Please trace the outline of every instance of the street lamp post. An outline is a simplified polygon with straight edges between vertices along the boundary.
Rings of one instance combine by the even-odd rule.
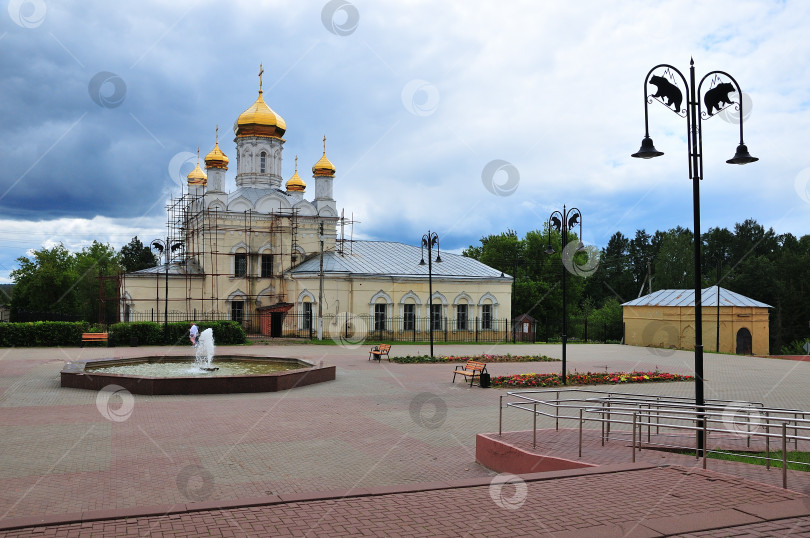
[[[157,251],[159,256],[165,253],[165,287],[164,310],[164,342],[168,343],[169,334],[168,331],[168,277],[171,254],[178,249],[182,247],[182,242],[179,241],[172,244],[168,237],[164,240],[160,239],[156,239],[151,242],[151,248]]]
[[[550,233],[552,228],[561,233],[561,245],[563,250],[561,254],[562,282],[563,323],[562,332],[562,381],[563,385],[567,385],[567,366],[566,357],[567,335],[566,270],[564,258],[568,253],[568,232],[572,226],[579,225],[579,242],[578,246],[574,252],[570,253],[571,256],[582,248],[581,237],[582,239],[582,216],[580,210],[576,208],[569,208],[568,210],[564,204],[562,212],[556,210],[550,215],[548,223],[548,238],[547,247],[545,252],[550,255],[554,253],[554,249],[551,245]]]
[[[324,223],[321,221],[319,225],[320,253],[319,268],[319,285],[318,308],[318,314],[317,337],[318,340],[322,340],[323,332],[323,298],[324,276]],[[311,323],[311,312],[310,314],[310,325]]]
[[[668,64],[655,65],[646,75],[643,88],[644,92],[645,134],[640,149],[633,157],[647,159],[664,155],[656,149],[649,135],[648,116],[648,104],[656,99],[680,116],[686,118],[687,127],[689,175],[693,183],[694,242],[695,363],[695,386],[696,390],[695,405],[698,413],[697,436],[698,456],[702,455],[704,447],[702,412],[705,404],[704,391],[702,325],[701,273],[700,252],[701,248],[699,183],[703,176],[702,133],[702,120],[710,118],[733,104],[728,95],[736,90],[738,102],[740,139],[734,156],[725,162],[729,164],[746,164],[759,160],[749,154],[743,138],[743,125],[744,113],[741,87],[731,75],[722,71],[712,71],[703,76],[699,83],[695,84],[694,59],[690,63],[689,83],[679,70]],[[704,94],[705,111],[701,110],[700,96],[702,84],[711,77],[710,88]],[[688,95],[685,109],[681,108],[683,94],[677,84],[676,73]],[[653,94],[648,93],[648,83],[655,85],[658,90]],[[656,70],[663,70],[659,75],[652,75]],[[723,76],[733,83],[723,82]]]
[[[429,230],[427,234],[423,235],[421,244],[422,250],[422,257],[419,265],[425,266],[424,252],[427,248],[428,254],[429,287],[428,308],[428,326],[430,337],[430,356],[433,357],[434,351],[433,321],[432,310],[432,250],[435,245],[437,252],[436,262],[441,263],[439,244],[439,239],[438,234]]]

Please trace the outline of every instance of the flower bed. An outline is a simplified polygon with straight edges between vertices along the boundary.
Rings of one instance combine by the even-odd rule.
[[[555,362],[560,360],[543,355],[494,355],[482,354],[484,355],[460,356],[437,356],[431,357],[427,355],[396,357],[391,357],[391,361],[399,363],[459,363],[466,362],[470,360],[487,363],[510,362]]]
[[[567,375],[567,385],[603,385],[679,381],[694,381],[693,376],[666,373],[657,371],[645,372],[634,371],[629,373],[621,372],[607,373],[594,373],[590,372],[584,373],[571,373]],[[491,386],[496,387],[519,388],[550,387],[562,386],[562,377],[558,374],[540,374],[530,373],[528,374],[518,374],[507,376],[499,376],[491,378]]]

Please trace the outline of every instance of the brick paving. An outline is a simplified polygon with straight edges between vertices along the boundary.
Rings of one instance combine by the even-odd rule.
[[[496,474],[475,463],[475,434],[498,429],[498,391],[452,384],[449,365],[407,365],[367,362],[367,347],[353,350],[331,346],[255,346],[219,347],[217,353],[299,357],[338,365],[338,380],[279,393],[194,396],[133,396],[130,416],[117,417],[117,401],[110,400],[108,407],[96,405],[98,393],[58,387],[58,373],[65,361],[108,356],[134,356],[164,353],[186,355],[190,349],[140,348],[0,349],[0,530],[21,518],[91,518],[93,514],[145,513],[143,507],[160,506],[156,516],[67,524],[9,531],[11,536],[41,531],[47,535],[104,534],[244,535],[282,533],[307,535],[419,534],[527,535],[587,529],[594,535],[623,528],[636,534],[661,534],[666,522],[657,530],[641,522],[680,514],[729,511],[725,526],[750,525],[754,536],[758,525],[777,524],[737,509],[745,504],[774,506],[792,500],[807,506],[801,489],[786,491],[754,482],[769,482],[755,476],[733,477],[689,468],[691,464],[673,460],[680,467],[655,468],[527,482],[526,502],[517,510],[499,508],[490,495],[490,482]],[[706,359],[706,397],[762,401],[769,406],[810,408],[810,396],[805,389],[809,363],[711,354]],[[580,371],[658,369],[675,373],[691,373],[692,353],[616,346],[569,346],[569,369]],[[559,345],[437,346],[437,353],[541,353],[559,357]],[[439,484],[443,489],[369,497],[344,496],[312,501],[314,492],[420,488],[424,483]],[[621,387],[623,391],[690,397],[695,393],[691,382]],[[493,375],[559,371],[560,363],[507,363],[488,366]],[[470,501],[484,508],[479,522],[447,515],[448,509]],[[526,417],[507,415],[504,430],[526,430]],[[426,353],[427,346],[393,346],[392,355]],[[788,512],[778,524],[796,519],[796,532],[807,532],[807,519]],[[211,503],[211,511],[184,512],[193,503]],[[446,489],[460,480],[479,481],[476,487]],[[236,508],[245,499],[257,499],[266,506]],[[682,483],[664,495],[661,484]],[[163,515],[171,505],[183,512]],[[606,491],[622,492],[621,496],[605,496]],[[711,488],[722,483],[722,493]]]
[[[521,431],[505,432],[499,437],[497,433],[487,434],[490,438],[500,440],[525,452],[600,465],[633,462],[633,452],[629,432],[611,432],[611,438],[603,447],[599,430],[583,429],[582,458],[578,457],[579,447],[579,433],[577,429],[561,427],[558,432],[554,428],[538,430],[537,435],[536,447],[533,447],[533,431]],[[768,469],[764,466],[708,458],[706,462],[707,469],[782,488],[782,469],[773,467]],[[635,461],[659,465],[677,465],[682,467],[695,469],[702,468],[703,461],[692,456],[658,449],[647,444],[646,433],[642,441],[642,450],[635,450]],[[810,472],[789,469],[787,473],[787,484],[789,489],[810,496]],[[745,446],[745,442],[729,443],[729,439],[710,439],[707,447],[711,449],[740,449]],[[694,446],[694,437],[690,438],[674,439],[669,435],[666,442],[683,446]],[[800,445],[801,450],[808,451],[808,447]],[[758,449],[757,443],[752,443],[752,448]],[[652,434],[651,441],[656,442],[656,437]]]
[[[763,532],[777,528],[803,532],[809,529],[810,513],[800,494],[732,477],[677,467],[646,466],[559,473],[554,478],[529,475],[497,490],[489,480],[408,492],[326,496],[308,499],[280,496],[253,502],[252,506],[224,508],[213,503],[201,510],[193,505],[154,508],[145,515],[105,520],[110,514],[85,515],[84,520],[60,525],[22,528],[6,532],[7,537],[36,535],[51,536],[90,535],[255,536],[604,536],[614,535],[661,536],[685,530],[708,531],[722,527],[724,532],[736,532],[735,527],[742,526]],[[804,517],[779,520],[777,516],[804,512]],[[622,497],[615,501],[605,498],[605,492],[614,492]],[[470,511],[461,516],[457,511],[467,507]]]

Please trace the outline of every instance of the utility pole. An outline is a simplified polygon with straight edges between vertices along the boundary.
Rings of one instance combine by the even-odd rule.
[[[652,288],[651,284],[652,280],[651,269],[651,264],[649,260],[647,263],[648,284],[648,294],[652,294]]]
[[[318,310],[318,315],[317,336],[318,340],[322,340],[323,334],[322,332],[323,328],[323,291],[324,269],[324,229],[323,222],[319,222],[320,253],[319,285]]]
[[[719,353],[720,335],[719,331],[720,327],[720,286],[719,286],[721,279],[721,261],[718,257],[717,268],[717,295],[716,318],[716,352]]]

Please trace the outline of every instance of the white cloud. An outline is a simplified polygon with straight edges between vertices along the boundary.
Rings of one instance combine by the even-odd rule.
[[[152,239],[165,236],[165,225],[162,227],[156,222],[140,226],[133,225],[133,219],[113,219],[105,217],[96,217],[92,219],[79,219],[65,218],[47,221],[24,221],[0,219],[0,283],[10,283],[9,274],[12,269],[17,267],[16,258],[23,256],[30,256],[34,250],[53,248],[61,243],[70,251],[75,253],[92,244],[93,240],[110,245],[117,249],[126,244],[137,235],[145,245]]]
[[[704,123],[705,178],[701,185],[702,227],[731,226],[749,217],[795,235],[810,234],[810,207],[795,193],[794,178],[808,166],[804,142],[810,138],[809,115],[810,5],[761,0],[708,2],[674,0],[651,2],[355,2],[360,18],[356,31],[343,37],[329,33],[320,20],[323,3],[270,2],[227,5],[145,2],[125,8],[100,2],[50,5],[43,25],[29,30],[13,26],[3,40],[8,53],[0,67],[2,138],[10,142],[8,161],[24,171],[62,134],[56,127],[88,115],[4,200],[18,200],[2,212],[21,220],[1,223],[0,279],[17,256],[50,240],[78,247],[95,239],[121,245],[137,233],[143,240],[161,235],[165,219],[154,197],[171,186],[166,169],[173,155],[199,147],[204,155],[213,145],[214,126],[220,124],[220,145],[233,164],[227,178],[232,187],[236,161],[229,130],[236,117],[255,100],[258,64],[263,62],[265,99],[287,122],[284,173],[289,178],[296,153],[302,178],[320,155],[322,134],[328,134],[327,153],[338,169],[335,192],[339,204],[358,219],[354,236],[417,242],[428,228],[439,231],[447,248],[463,248],[490,233],[541,228],[551,210],[574,204],[582,210],[584,236],[601,245],[618,229],[631,236],[640,227],[650,231],[692,224],[691,184],[687,176],[686,122],[656,102],[649,104],[650,132],[663,157],[643,162],[630,158],[644,136],[642,86],[646,72],[657,63],[672,63],[686,74],[693,56],[698,77],[715,68],[730,72],[753,100],[753,113],[745,123],[746,143],[759,162],[743,167],[725,165],[739,141],[736,126],[715,117]],[[87,82],[98,71],[113,71],[127,83],[127,97],[118,109],[101,109],[87,95]],[[511,163],[520,171],[520,183],[513,196],[495,197],[480,182],[484,165],[497,158]],[[428,114],[412,114],[403,102],[402,90],[415,80],[427,81],[435,98]],[[0,194],[8,189],[20,173],[0,176]],[[45,204],[49,192],[61,193]]]

